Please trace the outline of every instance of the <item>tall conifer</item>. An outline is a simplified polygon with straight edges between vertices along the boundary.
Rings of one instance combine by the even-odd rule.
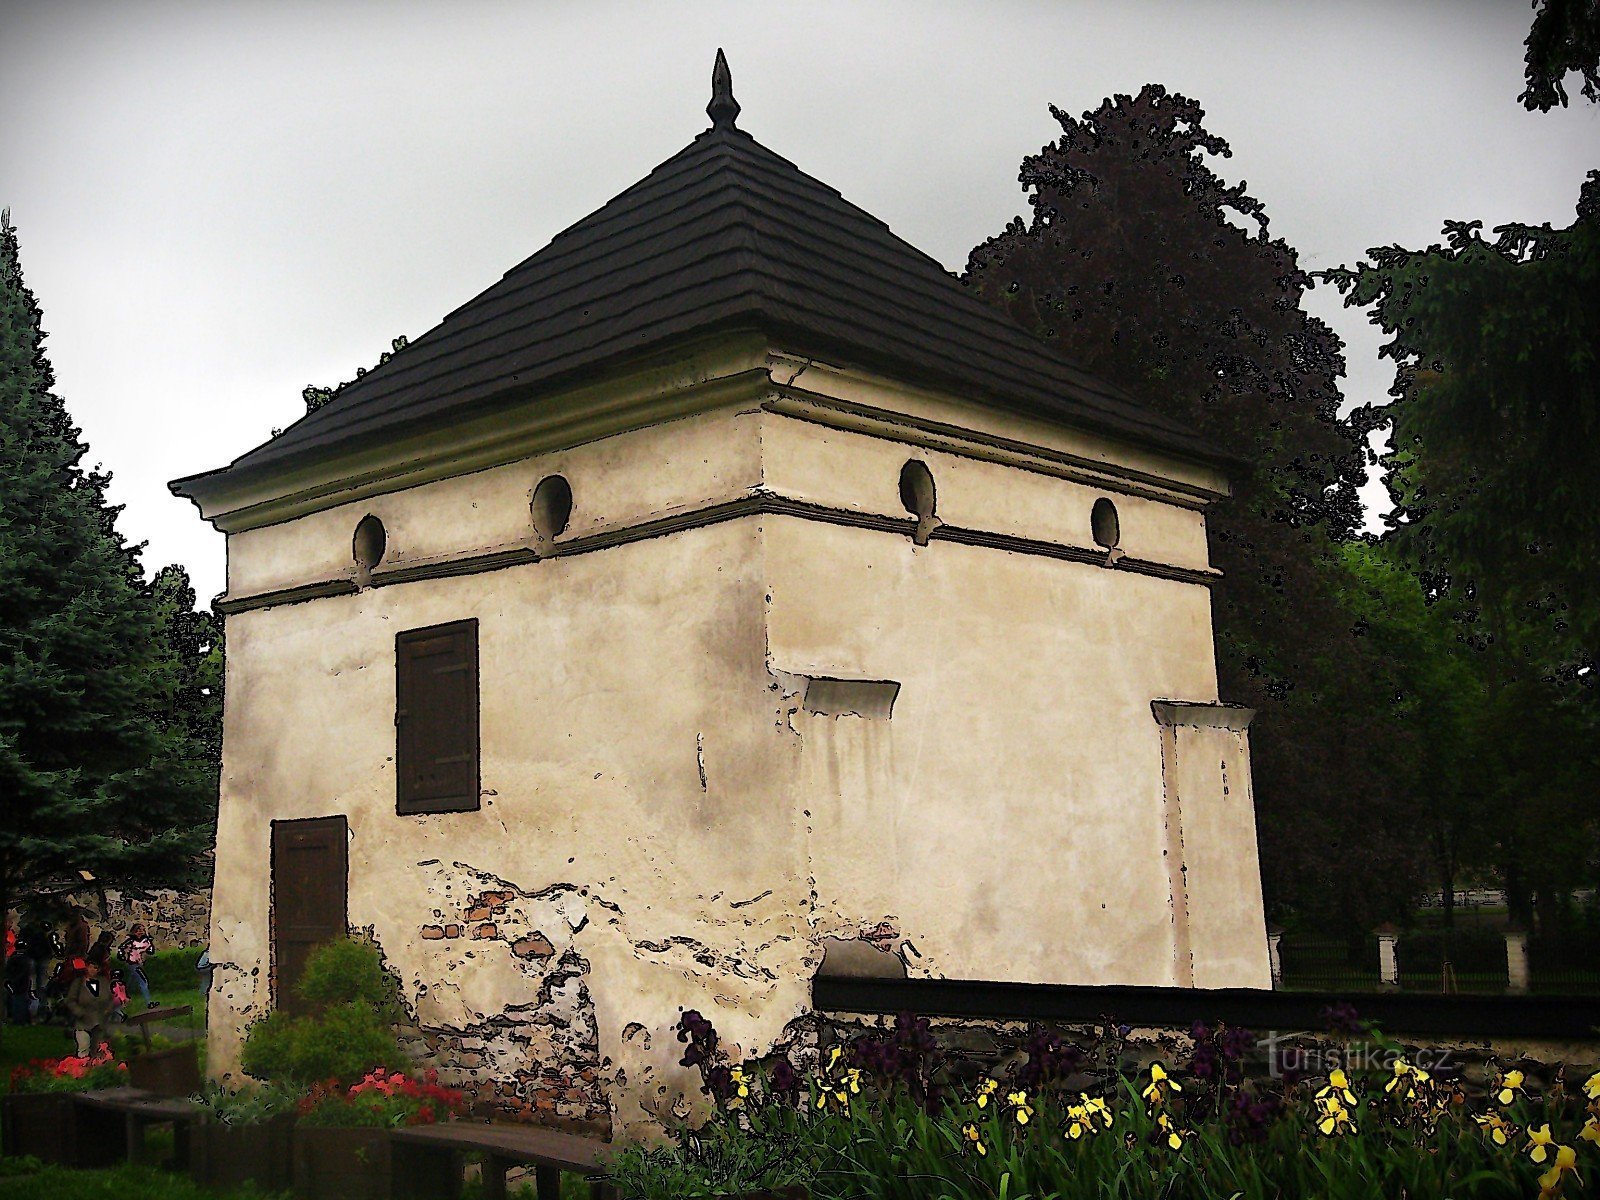
[[[17,235],[7,212],[0,216],[0,813],[0,912],[11,902],[82,887],[85,871],[101,886],[174,881],[208,840],[210,801],[203,758],[169,715],[180,679],[151,590],[142,577],[137,551],[115,529],[116,508],[106,502],[107,474],[82,466],[87,448],[55,389],[38,305],[23,279]]]

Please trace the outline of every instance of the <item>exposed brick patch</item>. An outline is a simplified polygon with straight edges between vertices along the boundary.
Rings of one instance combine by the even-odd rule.
[[[540,932],[536,932],[515,942],[512,948],[514,954],[523,959],[543,959],[552,956],[555,952],[554,945]]]
[[[574,884],[554,884],[530,893],[459,863],[435,866],[441,877],[430,894],[461,896],[460,907],[448,911],[440,927],[443,939],[466,937],[475,948],[439,947],[443,957],[455,965],[462,953],[499,954],[499,944],[477,948],[478,941],[504,943],[506,956],[534,988],[500,1000],[505,1007],[472,1014],[465,1025],[431,1025],[420,1029],[419,1061],[438,1069],[441,1082],[465,1091],[475,1117],[535,1123],[608,1139],[611,1131],[610,1105],[604,1087],[594,1006],[586,985],[589,965],[573,946],[572,934],[587,925],[587,909],[596,902]]]
[[[421,937],[425,940],[442,940],[446,936],[444,928],[438,925],[428,925],[421,928]]]

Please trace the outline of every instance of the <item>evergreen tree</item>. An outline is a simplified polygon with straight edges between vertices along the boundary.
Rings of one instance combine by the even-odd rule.
[[[1600,0],[1533,0],[1535,16],[1525,43],[1525,69],[1526,89],[1519,98],[1528,111],[1544,111],[1569,104],[1564,81],[1569,72],[1580,74],[1582,96],[1593,102],[1600,102]]]
[[[1491,768],[1498,862],[1515,916],[1556,933],[1571,890],[1600,877],[1600,819],[1586,803],[1600,778],[1600,609],[1594,587],[1600,555],[1600,505],[1593,494],[1600,467],[1600,172],[1592,170],[1580,191],[1576,220],[1567,229],[1509,223],[1485,239],[1479,222],[1447,222],[1445,243],[1414,252],[1394,245],[1368,250],[1369,261],[1325,273],[1354,306],[1371,308],[1371,320],[1393,338],[1381,351],[1397,363],[1392,403],[1371,409],[1365,423],[1388,425],[1392,447],[1384,460],[1395,511],[1390,541],[1435,597],[1459,611],[1474,633],[1493,719],[1484,736],[1496,749]]]
[[[83,889],[85,872],[101,887],[180,882],[208,840],[214,792],[192,740],[167,718],[181,687],[177,663],[164,638],[157,604],[140,571],[137,548],[126,545],[114,526],[118,509],[106,503],[107,474],[81,465],[87,449],[54,387],[38,305],[23,281],[17,235],[7,212],[0,217],[0,812],[0,912],[12,901]]]
[[[197,609],[195,591],[184,567],[174,564],[159,569],[150,585],[162,630],[161,641],[173,661],[175,678],[165,714],[167,726],[190,743],[192,753],[203,762],[210,780],[210,790],[215,793],[221,758],[224,663],[223,622],[213,611]]]
[[[1380,706],[1371,646],[1355,636],[1339,595],[1344,576],[1335,548],[1358,527],[1365,430],[1339,418],[1342,347],[1334,333],[1300,305],[1310,282],[1290,245],[1268,235],[1265,207],[1240,184],[1228,186],[1206,160],[1231,153],[1225,141],[1205,131],[1200,105],[1151,84],[1136,97],[1118,96],[1078,119],[1052,107],[1063,136],[1023,162],[1021,177],[1033,214],[972,251],[965,278],[977,293],[1090,369],[1200,432],[1241,461],[1231,477],[1233,496],[1207,510],[1212,561],[1225,573],[1213,591],[1221,694],[1259,709],[1252,736],[1264,884],[1270,908],[1281,917],[1293,910],[1349,923],[1399,915],[1416,889],[1422,865],[1407,843],[1408,815],[1389,793],[1382,766],[1401,750]]]

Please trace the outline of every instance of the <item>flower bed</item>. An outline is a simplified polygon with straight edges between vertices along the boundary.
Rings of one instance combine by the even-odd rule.
[[[4,1153],[14,1156],[28,1155],[45,1162],[80,1166],[76,1138],[76,1126],[73,1093],[120,1086],[127,1083],[126,1065],[113,1059],[109,1046],[103,1044],[94,1055],[33,1060],[12,1069],[9,1092],[0,1099],[0,1126],[3,1130]]]
[[[438,1085],[436,1072],[429,1070],[420,1080],[379,1067],[346,1089],[334,1081],[316,1085],[298,1104],[298,1120],[293,1133],[293,1180],[296,1193],[306,1196],[337,1196],[344,1200],[386,1200],[390,1193],[390,1129],[454,1119],[466,1108],[464,1094]]]
[[[1335,1064],[1316,1076],[1252,1075],[1245,1062],[1258,1043],[1246,1030],[1197,1026],[1187,1062],[1137,1064],[1114,1026],[1085,1046],[1035,1028],[1021,1058],[1001,1077],[954,1078],[927,1022],[903,1015],[893,1028],[827,1049],[811,1078],[802,1080],[785,1060],[772,1067],[725,1062],[708,1021],[688,1012],[680,1029],[685,1065],[698,1067],[717,1114],[699,1129],[679,1129],[671,1149],[624,1151],[613,1174],[624,1199],[723,1195],[805,1184],[815,1197],[1159,1197],[1231,1200],[1452,1196],[1456,1199],[1589,1196],[1600,1169],[1600,1074],[1570,1083],[1559,1072],[1540,1088],[1512,1066],[1495,1071],[1486,1089],[1421,1067],[1371,1029],[1340,1040]]]

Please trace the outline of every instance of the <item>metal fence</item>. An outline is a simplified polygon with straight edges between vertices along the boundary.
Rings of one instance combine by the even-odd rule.
[[[1282,987],[1287,990],[1340,991],[1373,991],[1379,987],[1379,963],[1377,941],[1372,937],[1336,937],[1284,935],[1278,947],[1282,971]]]
[[[1452,929],[1419,929],[1394,933],[1395,980],[1387,985],[1383,979],[1377,934],[1342,936],[1284,934],[1278,943],[1283,990],[1370,993],[1393,989],[1421,993],[1502,995],[1509,990],[1508,936],[1504,930],[1468,921]],[[1532,994],[1600,996],[1600,936],[1586,930],[1556,938],[1526,937],[1527,989]]]

